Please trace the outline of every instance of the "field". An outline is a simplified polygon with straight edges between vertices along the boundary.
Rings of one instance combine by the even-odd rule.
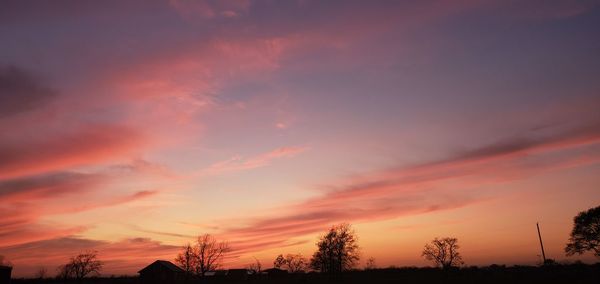
[[[362,271],[351,271],[335,276],[315,273],[282,275],[277,277],[257,276],[250,275],[246,280],[237,279],[217,278],[193,279],[182,283],[214,283],[218,284],[237,283],[263,283],[267,284],[286,283],[367,283],[371,284],[382,283],[512,283],[600,283],[600,263],[592,265],[579,264],[544,266],[540,267],[528,266],[513,266],[509,267],[492,265],[487,267],[472,267],[450,270],[445,270],[430,268],[391,268]],[[99,277],[86,279],[79,283],[93,283],[97,284],[110,283],[126,284],[130,283],[141,284],[137,277]],[[34,283],[77,283],[77,281],[68,281],[53,279],[13,279],[13,283],[17,284]]]

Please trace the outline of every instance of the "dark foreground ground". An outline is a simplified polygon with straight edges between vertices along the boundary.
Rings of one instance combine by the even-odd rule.
[[[560,265],[540,267],[512,266],[514,267],[497,266],[464,268],[448,271],[431,268],[393,268],[364,271],[351,271],[333,278],[328,275],[313,273],[294,275],[285,275],[274,277],[263,276],[257,277],[249,276],[247,280],[220,278],[209,278],[190,281],[186,283],[230,284],[228,283],[266,284],[289,283],[354,283],[358,284],[399,283],[530,283],[600,283],[600,263],[593,265],[576,264],[570,265]],[[137,277],[113,277],[109,278],[91,278],[79,283],[102,284],[106,283],[129,284],[142,284]],[[18,284],[23,283],[78,283],[77,281],[68,281],[52,279],[13,279],[12,283]]]

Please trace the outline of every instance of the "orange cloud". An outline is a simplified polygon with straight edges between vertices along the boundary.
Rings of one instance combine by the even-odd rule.
[[[600,159],[599,138],[600,128],[594,125],[563,132],[555,135],[530,139],[518,139],[479,148],[445,159],[406,168],[386,170],[359,177],[347,179],[342,186],[331,186],[328,191],[322,195],[294,205],[289,205],[272,209],[278,213],[279,217],[260,217],[247,219],[242,226],[222,230],[223,238],[235,240],[240,245],[239,250],[247,253],[273,247],[273,244],[285,244],[298,237],[323,231],[329,225],[340,222],[360,222],[389,219],[409,215],[414,215],[457,208],[484,201],[494,196],[481,191],[482,186],[506,182],[516,179],[524,179],[547,172],[599,163]]]
[[[86,230],[85,226],[55,224],[43,219],[53,215],[70,214],[101,208],[115,206],[154,196],[158,191],[150,190],[143,190],[128,194],[102,195],[100,190],[120,177],[107,174],[89,174],[70,172],[59,172],[57,173],[35,176],[22,177],[14,179],[0,180],[0,213],[3,217],[0,223],[0,243],[5,246],[58,237],[80,233]]]

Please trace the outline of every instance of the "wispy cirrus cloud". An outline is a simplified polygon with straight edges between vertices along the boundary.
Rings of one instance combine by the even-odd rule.
[[[245,158],[241,156],[235,156],[227,160],[215,163],[207,168],[200,171],[198,175],[217,175],[252,169],[263,167],[269,165],[275,160],[285,158],[292,158],[308,150],[308,147],[296,146],[289,147],[283,147],[275,149],[269,152],[258,155],[253,157]]]
[[[31,133],[30,136],[13,136],[6,132],[2,134],[0,145],[0,178],[7,178],[61,170],[69,167],[92,164],[121,159],[127,153],[134,153],[141,145],[143,141],[139,132],[135,130],[121,125],[101,124],[93,124],[83,126],[76,130],[61,130],[47,136]]]
[[[193,226],[193,230],[219,232],[231,242],[237,256],[269,248],[299,245],[334,222],[384,220],[463,207],[496,197],[484,187],[598,162],[598,124],[558,131],[554,124],[511,139],[514,128],[555,113],[543,113],[531,107],[550,100],[565,108],[565,102],[587,96],[597,97],[595,41],[596,3],[567,1],[518,3],[502,1],[437,1],[366,3],[362,1],[202,1],[172,0],[144,2],[103,1],[96,3],[35,3],[16,1],[0,4],[1,35],[11,43],[0,45],[1,61],[15,62],[0,69],[0,243],[26,251],[25,242],[111,251],[115,242],[71,237],[77,235],[115,233],[110,214],[136,206],[158,207],[168,191],[181,207],[157,209],[148,230],[127,225],[142,223],[127,213],[122,222],[131,232],[167,239],[191,237],[190,227],[184,232],[170,231],[183,211],[197,213],[191,221],[216,226]],[[271,166],[262,179],[269,191],[281,188],[281,194],[256,195],[261,202],[277,204],[276,209],[250,219],[247,214],[230,222],[218,222],[221,213],[254,208],[250,201],[229,196],[241,183],[234,174]],[[273,145],[294,145],[311,140],[310,163],[298,164],[288,182],[279,180],[278,163],[306,152],[306,147],[284,147],[261,153]],[[309,182],[316,176],[327,181],[315,197],[290,204],[280,200],[306,194],[297,181]],[[205,155],[208,148],[223,153],[260,153],[239,155],[212,164]],[[227,200],[214,212],[194,211],[206,199],[207,191],[213,200]],[[136,271],[125,256],[110,259],[113,271]],[[456,117],[479,121],[489,132],[471,129],[472,123],[446,123]],[[154,241],[131,238],[123,246],[155,247]],[[564,116],[565,125],[584,119],[580,108]],[[339,170],[360,173],[339,179],[323,176]],[[228,174],[227,191],[215,190],[223,184],[212,176]],[[526,116],[505,115],[519,106],[527,106]],[[411,166],[392,157],[408,155],[415,164]],[[287,95],[285,112],[274,102]],[[365,172],[364,168],[379,168],[383,159],[393,166]],[[437,148],[424,153],[419,146],[433,143]],[[447,151],[457,145],[469,145],[466,151]],[[502,134],[509,139],[488,143]],[[556,85],[569,91],[558,95]],[[596,113],[596,101],[587,105]],[[246,144],[246,137],[261,138]],[[195,188],[186,192],[174,192],[181,188]],[[371,158],[376,165],[360,163]],[[417,141],[412,146],[401,138]],[[47,262],[63,261],[52,256]],[[263,186],[243,184],[249,189]],[[269,146],[259,145],[265,137]],[[373,141],[366,148],[363,139]]]
[[[60,172],[36,176],[21,177],[13,179],[0,180],[0,213],[3,217],[0,223],[0,242],[4,245],[10,245],[79,233],[85,230],[85,226],[39,223],[40,219],[50,214],[65,212],[78,211],[73,207],[80,206],[78,202],[72,203],[73,198],[85,196],[89,196],[105,180],[99,175],[65,172]],[[57,201],[65,203],[56,204]]]
[[[14,200],[26,200],[31,201],[41,199],[56,198],[62,195],[77,192],[85,191],[86,189],[98,184],[101,180],[100,175],[76,173],[74,172],[58,172],[37,176],[31,176],[5,180],[0,180],[0,200],[7,202]]]
[[[4,245],[12,245],[81,233],[87,229],[87,225],[75,224],[64,224],[48,221],[49,217],[57,215],[72,214],[103,208],[113,207],[151,197],[160,191],[154,190],[140,190],[107,195],[101,190],[121,178],[123,174],[102,173],[55,172],[53,173],[0,180],[0,213],[3,217],[0,223],[0,242]]]
[[[232,228],[224,228],[222,236],[238,241],[240,250],[246,252],[256,251],[291,242],[299,237],[323,231],[329,225],[340,222],[365,222],[392,219],[402,216],[415,215],[458,208],[485,201],[496,196],[482,189],[489,185],[524,179],[554,171],[600,163],[600,127],[594,123],[543,137],[519,137],[470,150],[439,160],[408,167],[384,170],[346,179],[338,185],[329,186],[323,195],[295,204],[289,204],[276,209],[280,217],[259,217],[247,219],[245,225]]]

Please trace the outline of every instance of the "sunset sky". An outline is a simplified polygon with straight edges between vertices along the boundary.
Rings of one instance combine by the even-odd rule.
[[[373,256],[378,266],[430,266],[420,255],[424,244],[435,237],[457,236],[466,265],[511,264],[536,265],[541,255],[535,224],[540,223],[547,257],[562,261],[598,261],[590,254],[568,257],[563,253],[576,213],[600,205],[600,1],[241,1],[0,1],[0,7],[0,253],[14,265],[13,276],[25,278],[44,266],[51,274],[76,253],[94,249],[105,264],[102,274],[133,274],[156,259],[173,260],[182,246],[207,232],[229,242],[233,250],[223,264],[230,268],[242,267],[258,258],[268,268],[277,254],[298,253],[311,257],[318,236],[334,223],[351,222],[360,240],[362,262]]]

